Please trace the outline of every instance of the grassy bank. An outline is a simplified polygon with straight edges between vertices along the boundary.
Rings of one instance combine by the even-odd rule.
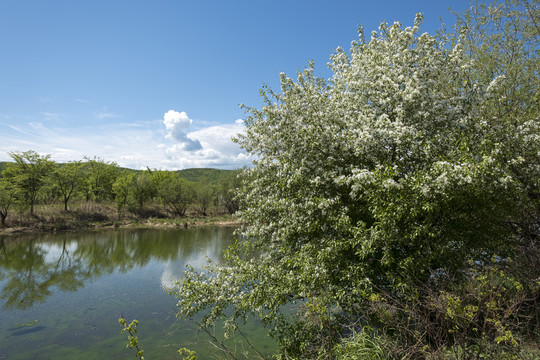
[[[4,228],[0,227],[0,235],[19,233],[46,232],[89,229],[131,227],[188,227],[213,224],[226,225],[236,225],[236,218],[217,206],[208,212],[206,217],[195,211],[187,212],[185,216],[177,216],[159,205],[149,205],[139,209],[125,210],[119,213],[116,209],[115,204],[105,202],[81,201],[70,206],[69,211],[65,211],[57,204],[44,204],[36,206],[34,214],[30,215],[27,209],[19,209],[11,212]]]

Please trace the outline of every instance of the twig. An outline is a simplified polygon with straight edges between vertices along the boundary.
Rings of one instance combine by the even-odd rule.
[[[190,317],[189,319],[193,322],[201,329],[207,333],[211,338],[212,340],[210,343],[217,347],[217,348],[225,353],[229,354],[233,359],[238,360],[234,355],[234,353],[228,349],[222,341],[221,341],[206,328],[199,323],[197,321]]]

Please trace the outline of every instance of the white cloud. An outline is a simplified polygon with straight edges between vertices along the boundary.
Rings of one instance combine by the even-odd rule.
[[[192,125],[192,121],[185,112],[178,112],[173,110],[169,110],[168,112],[164,114],[164,124],[166,128],[169,132],[168,136],[176,137],[177,133],[184,131]]]
[[[234,123],[235,124],[213,126],[201,129],[190,133],[190,136],[200,141],[204,149],[210,149],[221,153],[232,154],[241,152],[240,147],[232,141],[232,138],[243,131],[243,123],[241,120]]]
[[[63,114],[57,113],[43,112],[42,114],[44,118],[45,121],[56,121],[64,119],[66,116]]]
[[[194,151],[201,150],[202,146],[200,142],[187,136],[186,130],[192,125],[192,121],[185,112],[178,112],[170,109],[168,112],[164,114],[164,118],[163,122],[168,132],[166,136],[167,139],[175,140],[177,143],[174,148],[187,151]]]
[[[109,121],[102,123],[87,122],[68,127],[71,123],[67,120],[61,126],[47,122],[48,114],[42,113],[28,121],[16,121],[5,116],[0,119],[0,161],[10,161],[9,152],[33,150],[43,155],[50,154],[52,159],[58,162],[82,160],[85,155],[91,157],[97,156],[108,161],[114,161],[124,168],[143,169],[147,167],[166,170],[176,170],[195,167],[205,167],[227,169],[238,168],[251,163],[251,159],[231,140],[232,136],[243,131],[243,122],[239,120],[230,123],[204,127],[191,132],[187,131],[194,124],[187,115],[179,116],[180,112],[173,111],[167,116],[161,119],[125,122]],[[96,117],[89,113],[89,120]],[[195,144],[196,150],[189,148]]]
[[[212,126],[188,133],[187,136],[197,141],[201,144],[201,150],[187,154],[181,145],[177,144],[170,146],[160,143],[159,148],[163,150],[166,158],[165,162],[167,168],[176,168],[180,169],[194,167],[236,168],[250,164],[252,159],[247,156],[238,145],[232,141],[232,137],[243,131],[244,126],[242,120],[236,120],[234,124],[227,124]]]
[[[43,131],[47,131],[47,128],[42,124],[44,123],[38,122],[30,122],[28,125],[33,129],[38,132]]]

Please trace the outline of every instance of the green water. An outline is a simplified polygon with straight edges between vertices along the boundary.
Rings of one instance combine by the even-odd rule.
[[[120,333],[119,317],[123,315],[128,321],[137,318],[140,322],[138,335],[146,359],[178,359],[177,348],[186,347],[196,351],[200,359],[224,358],[208,341],[209,337],[190,322],[178,320],[175,316],[175,298],[163,290],[183,275],[186,263],[201,269],[207,258],[219,262],[223,251],[233,238],[233,227],[203,227],[191,229],[153,230],[126,230],[9,236],[0,237],[0,359],[135,359],[134,351],[125,348],[127,336]],[[255,321],[245,325],[243,331],[261,352],[271,353],[273,344],[262,327]],[[239,342],[229,345],[239,353],[248,348]]]

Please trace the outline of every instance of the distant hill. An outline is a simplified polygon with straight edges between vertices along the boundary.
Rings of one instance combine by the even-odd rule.
[[[238,170],[225,170],[209,168],[191,168],[187,169],[176,171],[180,177],[193,182],[202,182],[210,184],[215,185],[219,184],[233,172]]]
[[[225,170],[209,168],[190,168],[188,169],[180,170],[176,172],[180,177],[193,182],[204,182],[213,185],[219,184],[233,172],[238,170]],[[2,171],[6,168],[9,162],[0,162],[0,177]],[[123,170],[128,170],[136,172],[141,170],[136,170],[124,168],[120,168]]]

